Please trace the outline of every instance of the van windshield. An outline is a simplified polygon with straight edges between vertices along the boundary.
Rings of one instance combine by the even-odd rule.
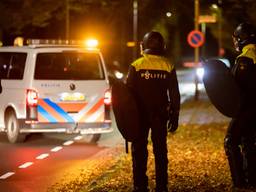
[[[71,80],[69,79],[76,80],[97,80],[104,79],[104,75],[102,65],[99,55],[98,53],[92,53],[68,51],[69,52],[43,53],[39,53],[37,54],[34,78],[40,80]]]

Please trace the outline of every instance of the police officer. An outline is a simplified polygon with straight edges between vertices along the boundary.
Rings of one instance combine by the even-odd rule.
[[[251,24],[245,23],[241,23],[236,28],[233,35],[234,48],[241,53],[236,59],[234,66],[232,68],[232,73],[241,91],[242,97],[242,102],[238,117],[232,119],[228,128],[224,143],[226,153],[229,163],[233,183],[234,187],[242,188],[250,186],[256,186],[256,145],[255,141],[256,123],[255,116],[256,118],[256,33],[255,29]]]
[[[149,131],[151,128],[151,137],[153,144],[153,151],[155,158],[156,188],[157,192],[163,192],[168,190],[167,186],[168,182],[168,175],[167,170],[168,166],[167,151],[167,122],[169,119],[169,131],[174,132],[178,126],[178,120],[180,105],[180,96],[175,68],[173,64],[171,64],[165,56],[166,45],[162,36],[159,32],[151,31],[145,35],[141,44],[142,57],[132,63],[129,69],[127,80],[127,85],[131,90],[135,97],[136,102],[138,106],[140,115],[140,138],[132,142],[133,179],[134,183],[134,191],[145,192],[143,191],[148,191],[148,178],[146,174],[148,153],[147,148]]]

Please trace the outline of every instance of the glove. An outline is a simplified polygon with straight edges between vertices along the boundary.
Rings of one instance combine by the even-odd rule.
[[[177,113],[174,113],[170,114],[169,120],[167,122],[167,128],[168,132],[174,133],[177,129],[178,127],[178,120],[179,114]]]

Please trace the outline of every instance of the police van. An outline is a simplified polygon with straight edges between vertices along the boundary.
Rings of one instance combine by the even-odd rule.
[[[6,132],[9,142],[14,143],[24,141],[27,134],[32,133],[51,133],[55,132],[60,133],[71,133],[92,134],[95,142],[100,138],[100,134],[112,131],[110,114],[111,94],[107,73],[103,57],[99,49],[90,47],[90,45],[96,46],[96,41],[87,41],[87,47],[81,46],[80,43],[71,43],[67,41],[47,40],[30,40],[26,46],[17,47],[13,46],[0,48],[0,67],[2,91],[0,95],[0,132]]]

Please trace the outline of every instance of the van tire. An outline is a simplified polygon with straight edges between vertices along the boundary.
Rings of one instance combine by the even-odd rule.
[[[7,137],[10,143],[13,143],[24,142],[26,135],[20,133],[20,124],[16,116],[14,111],[10,111],[7,115],[5,123],[6,127],[6,129]]]
[[[98,142],[100,140],[101,134],[87,134],[83,136],[85,141],[88,143],[94,144]]]

